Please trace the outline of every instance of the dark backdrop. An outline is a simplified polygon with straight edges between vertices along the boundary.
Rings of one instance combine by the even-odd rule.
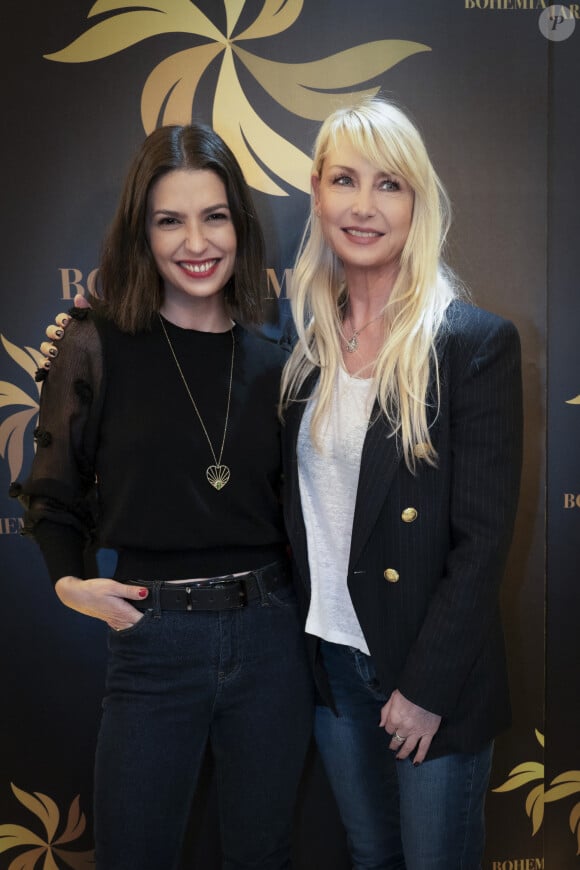
[[[278,34],[242,43],[245,50],[278,63],[307,63],[376,40],[409,40],[429,47],[388,69],[376,69],[367,84],[398,100],[417,121],[454,205],[455,218],[447,256],[479,304],[514,320],[521,333],[524,358],[526,430],[524,476],[518,521],[503,592],[514,709],[514,728],[498,739],[489,800],[486,869],[499,870],[546,867],[561,870],[577,866],[580,706],[577,693],[578,535],[580,492],[578,438],[580,382],[577,279],[579,148],[577,97],[580,27],[560,43],[545,38],[537,24],[543,3],[530,0],[361,0],[306,0],[294,24]],[[65,63],[44,59],[111,15],[97,14],[88,20],[90,0],[56,0],[3,5],[4,48],[0,57],[4,116],[1,228],[3,276],[0,303],[0,511],[2,715],[0,719],[0,868],[41,846],[58,821],[61,835],[75,795],[90,824],[93,750],[98,723],[105,654],[105,631],[88,619],[65,610],[57,603],[34,545],[19,536],[20,509],[6,494],[10,481],[29,463],[38,389],[31,376],[44,327],[75,293],[74,279],[85,289],[131,155],[144,136],[139,103],[148,75],[164,58],[209,41],[190,33],[155,35],[98,60]],[[297,870],[347,868],[343,834],[315,752],[307,768],[297,817],[296,862]],[[307,194],[277,177],[285,196],[254,193],[267,234],[269,278],[273,293],[284,288],[307,209]],[[288,111],[237,62],[239,82],[257,114],[302,152],[309,152],[319,122]],[[185,847],[190,864],[209,870],[219,866],[213,783],[209,759]],[[190,112],[209,122],[222,60],[218,56],[203,73]],[[88,828],[76,827],[77,805],[71,807],[68,865],[85,868],[92,845]],[[223,31],[226,19],[223,3],[206,1],[196,4]],[[262,0],[246,0],[241,21],[249,26],[263,7]],[[288,314],[283,298],[272,315],[272,332]],[[322,70],[319,87],[334,92],[337,83]],[[543,817],[544,762],[548,803]],[[63,854],[55,853],[56,866],[65,866]]]

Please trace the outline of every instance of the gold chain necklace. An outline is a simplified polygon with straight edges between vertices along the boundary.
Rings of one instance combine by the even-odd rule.
[[[230,478],[230,468],[221,462],[226,438],[230,409],[235,351],[235,341],[232,329],[230,330],[232,341],[232,350],[229,383],[227,406],[223,434],[220,451],[217,457],[205,425],[194,400],[161,316],[158,314],[159,319],[163,332],[176,366],[189,398],[198,418],[210,448],[214,463],[206,468],[206,477],[209,483],[219,492],[228,482]]]
[[[382,311],[377,315],[366,323],[359,329],[353,329],[353,331],[350,339],[348,339],[342,333],[342,336],[346,344],[346,349],[348,353],[354,353],[359,347],[358,337],[369,325],[377,320],[385,313]],[[351,321],[351,328],[352,326],[352,319]]]

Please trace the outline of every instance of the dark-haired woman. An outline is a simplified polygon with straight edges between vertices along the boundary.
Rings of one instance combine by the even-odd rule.
[[[178,865],[181,844],[202,758],[209,742],[215,760],[224,862],[227,870],[280,870],[289,866],[292,809],[310,732],[312,688],[285,555],[286,544],[279,504],[280,451],[277,403],[284,351],[245,328],[260,322],[263,240],[248,189],[233,154],[211,128],[195,125],[159,128],[146,139],[131,168],[105,245],[99,272],[102,298],[93,312],[77,312],[43,386],[36,458],[20,494],[27,505],[26,528],[40,544],[59,599],[68,607],[108,623],[110,655],[95,769],[96,866],[102,870],[170,870]],[[84,577],[84,549],[93,538],[119,555],[114,577]]]

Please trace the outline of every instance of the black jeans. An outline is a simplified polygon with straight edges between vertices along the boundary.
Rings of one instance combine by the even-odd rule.
[[[136,625],[122,632],[109,632],[110,657],[104,710],[97,751],[95,781],[95,823],[97,870],[171,870],[178,864],[188,813],[208,740],[215,760],[224,864],[226,870],[279,870],[289,867],[292,818],[297,788],[312,727],[313,692],[293,590],[289,584],[275,593],[266,593],[239,610],[215,612],[183,612],[147,611]]]

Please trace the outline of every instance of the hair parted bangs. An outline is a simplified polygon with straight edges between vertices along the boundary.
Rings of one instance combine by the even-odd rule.
[[[123,331],[132,332],[148,328],[163,302],[163,288],[147,238],[147,218],[148,198],[152,185],[163,176],[175,170],[209,170],[215,172],[224,184],[236,236],[236,255],[234,273],[224,290],[224,298],[229,316],[245,324],[261,323],[266,292],[264,277],[264,240],[250,191],[237,160],[223,139],[205,124],[193,123],[185,126],[175,125],[159,127],[144,140],[129,169],[113,221],[104,240],[98,277],[100,307]]]
[[[376,362],[374,377],[379,404],[401,446],[408,468],[414,472],[417,464],[417,445],[424,447],[421,459],[434,464],[436,456],[429,433],[428,419],[434,416],[433,401],[438,402],[438,376],[435,341],[449,303],[460,290],[442,260],[442,250],[450,222],[450,202],[432,164],[419,131],[402,110],[381,98],[367,98],[350,107],[337,109],[322,124],[314,145],[313,172],[320,177],[328,153],[346,143],[380,171],[399,177],[411,187],[414,197],[411,227],[400,258],[398,275],[389,297],[384,315],[386,340]],[[320,371],[316,392],[316,407],[312,417],[312,437],[317,444],[321,423],[329,410],[337,368],[342,364],[341,333],[342,316],[348,293],[341,261],[329,247],[314,211],[314,197],[312,193],[310,215],[294,269],[290,295],[299,340],[283,375],[281,407],[296,398],[302,384],[313,369]],[[435,400],[429,391],[432,375],[435,380]]]
[[[422,273],[431,267],[434,280],[451,219],[451,207],[446,192],[435,171],[420,133],[404,112],[393,104],[379,98],[369,98],[356,105],[336,110],[322,125],[314,146],[314,171],[320,175],[326,158],[331,148],[338,148],[341,141],[346,141],[361,156],[381,171],[393,174],[404,180],[412,189],[414,196],[413,213],[410,231],[401,256],[401,264],[403,268],[413,260],[420,261]]]

